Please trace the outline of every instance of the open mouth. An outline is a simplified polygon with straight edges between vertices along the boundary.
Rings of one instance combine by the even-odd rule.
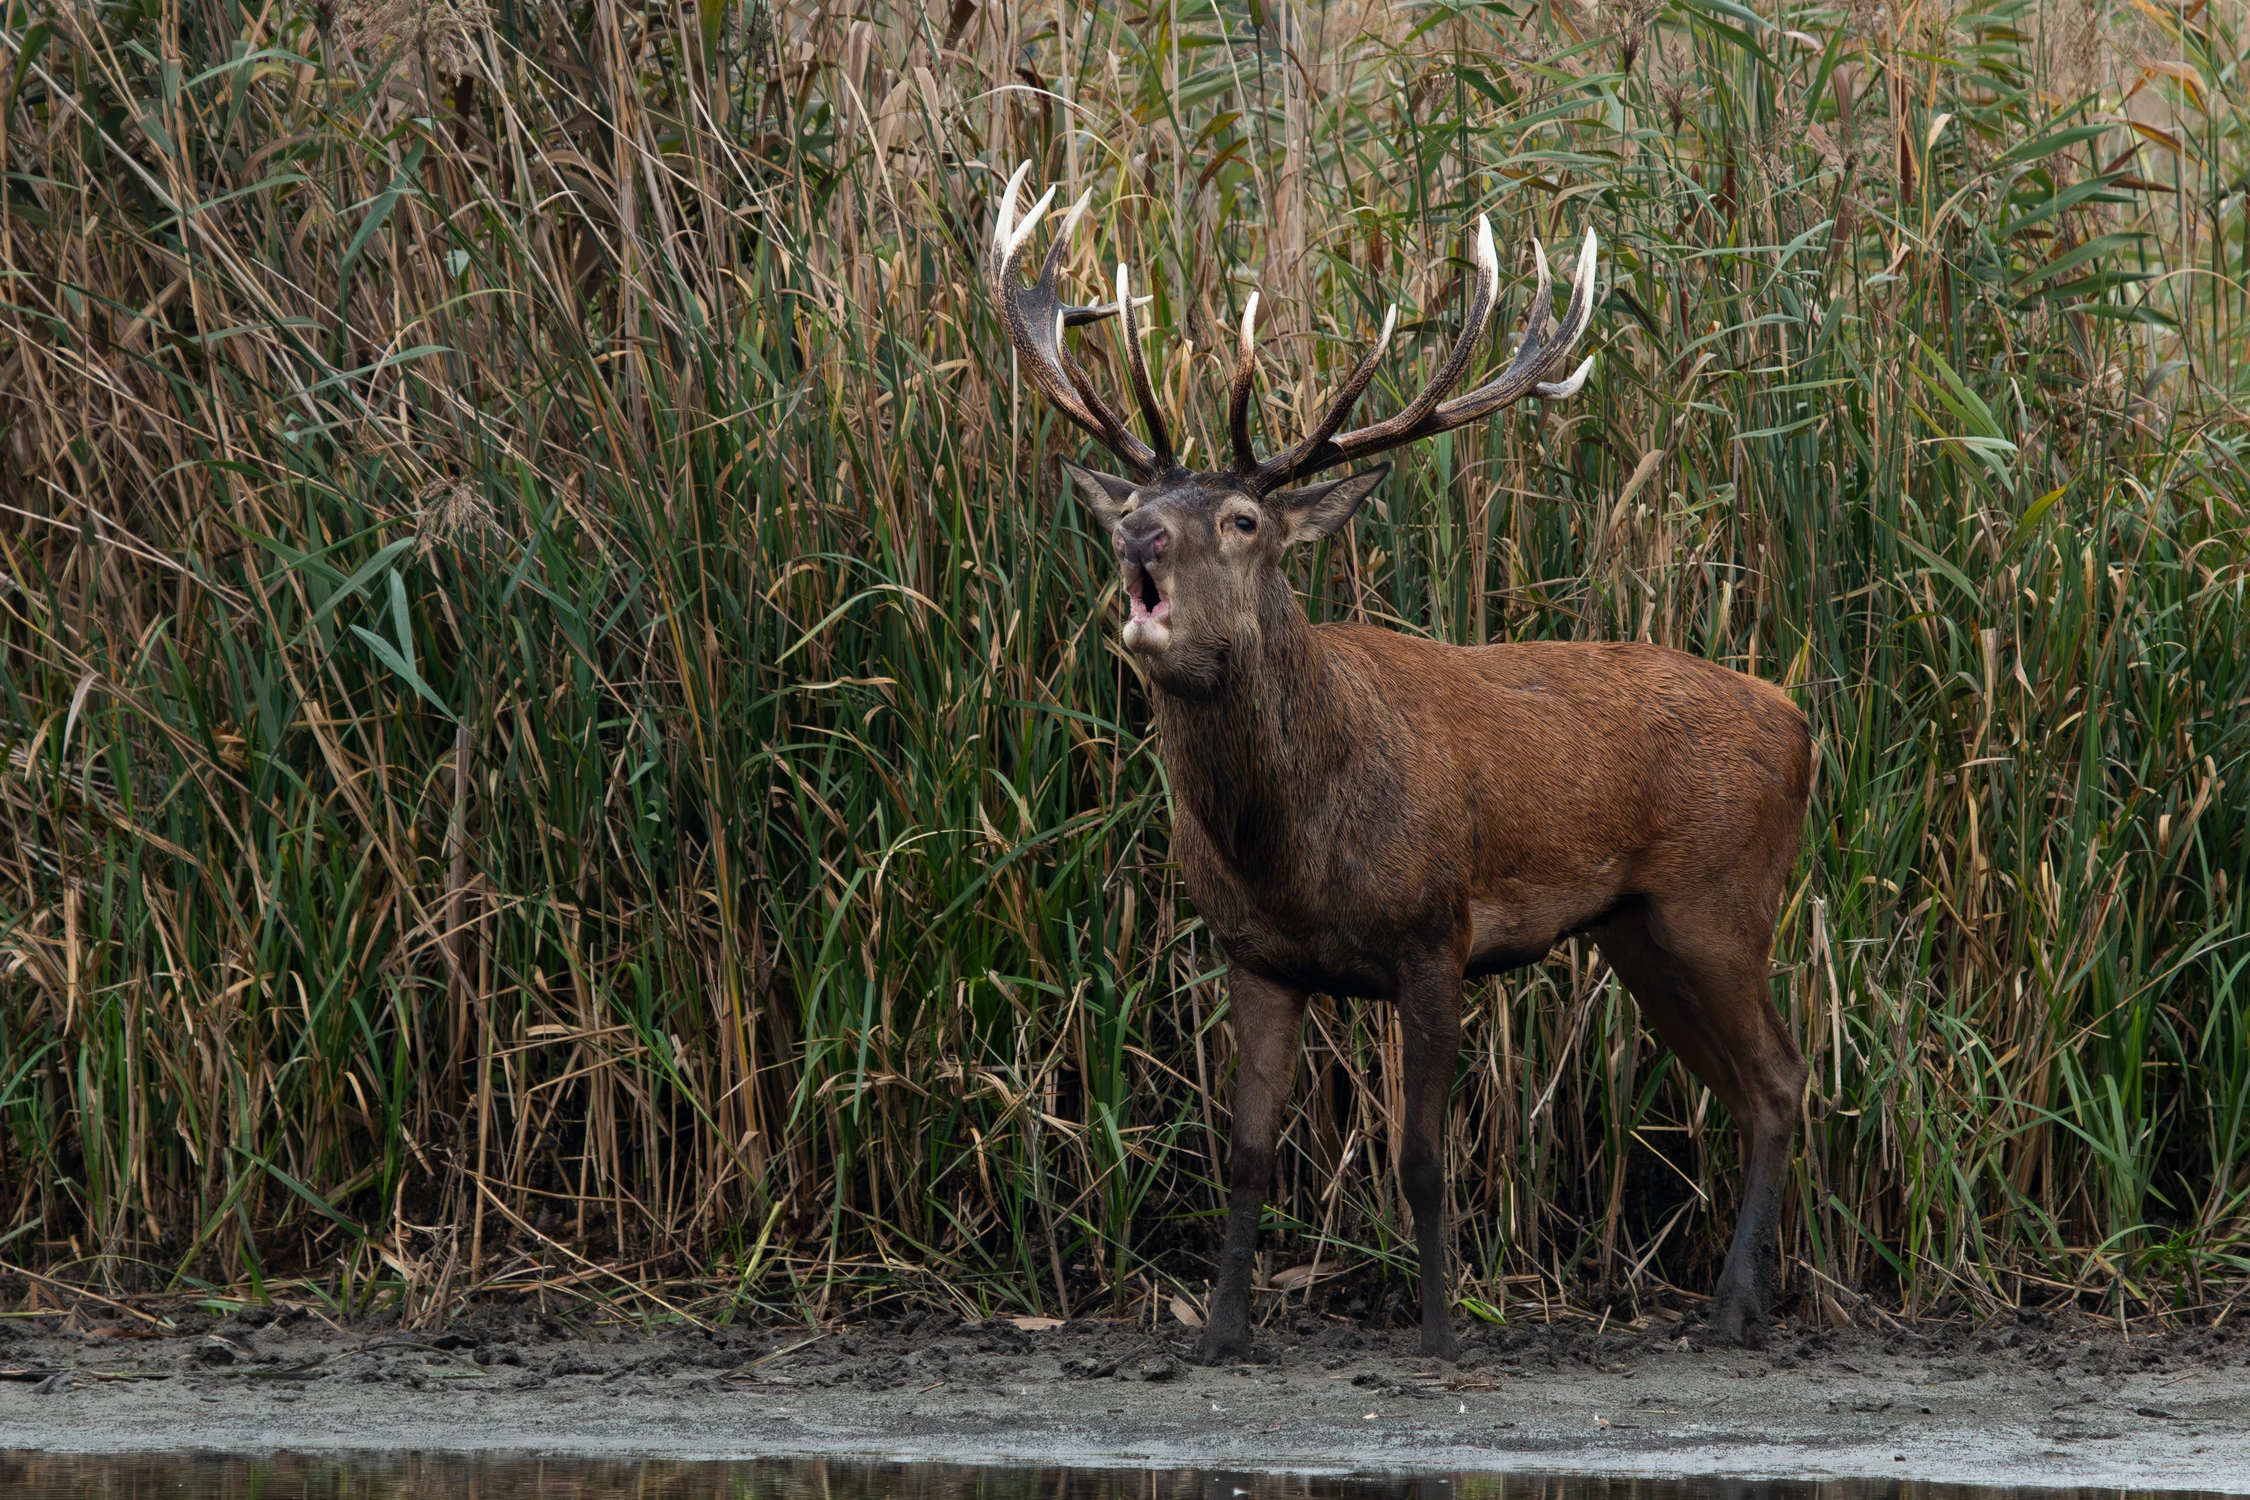
[[[1163,592],[1154,575],[1145,568],[1136,566],[1128,568],[1127,591],[1132,609],[1128,624],[1167,622],[1171,610],[1171,601]]]

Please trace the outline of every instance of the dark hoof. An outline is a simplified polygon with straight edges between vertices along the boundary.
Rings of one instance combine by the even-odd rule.
[[[1754,1300],[1742,1294],[1730,1295],[1722,1292],[1716,1304],[1708,1325],[1715,1339],[1749,1349],[1762,1349],[1766,1341],[1765,1319]]]
[[[1441,1329],[1425,1327],[1422,1332],[1421,1353],[1424,1357],[1441,1359],[1450,1362],[1457,1362],[1459,1357],[1459,1343],[1452,1329],[1447,1327]]]
[[[1205,1336],[1199,1341],[1193,1359],[1199,1365],[1210,1366],[1249,1362],[1252,1352],[1251,1341],[1247,1333],[1223,1336],[1207,1330]]]

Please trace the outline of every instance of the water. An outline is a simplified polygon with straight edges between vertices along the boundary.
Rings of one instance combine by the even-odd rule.
[[[892,1500],[1362,1500],[2010,1500],[2206,1500],[2201,1492],[2097,1489],[2014,1489],[1887,1480],[1774,1481],[1723,1479],[1640,1479],[1566,1475],[1468,1474],[1449,1476],[1251,1474],[1212,1470],[1116,1470],[788,1460],[721,1462],[563,1458],[526,1455],[284,1454],[249,1457],[202,1454],[96,1456],[0,1452],[0,1495],[9,1500]]]

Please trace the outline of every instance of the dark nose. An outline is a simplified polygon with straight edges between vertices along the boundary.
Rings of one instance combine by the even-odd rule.
[[[1144,510],[1127,515],[1120,523],[1115,534],[1117,549],[1122,560],[1129,564],[1143,567],[1165,556],[1171,541],[1170,533],[1161,520]]]

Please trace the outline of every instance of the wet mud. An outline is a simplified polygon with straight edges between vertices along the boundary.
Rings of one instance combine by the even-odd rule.
[[[861,1326],[644,1329],[518,1308],[493,1308],[441,1328],[337,1327],[310,1309],[249,1308],[225,1318],[189,1313],[165,1331],[123,1313],[0,1319],[0,1449],[106,1452],[164,1449],[499,1451],[718,1458],[811,1455],[1055,1464],[1836,1476],[2250,1492],[2250,1336],[2229,1328],[2125,1329],[2074,1313],[2013,1316],[1980,1324],[1881,1320],[1877,1328],[1775,1325],[1761,1351],[1712,1345],[1693,1315],[1624,1327],[1575,1322],[1466,1325],[1458,1364],[1419,1358],[1415,1334],[1306,1313],[1264,1331],[1254,1362],[1209,1369],[1192,1363],[1193,1331],[1090,1320],[964,1320],[944,1312]]]

